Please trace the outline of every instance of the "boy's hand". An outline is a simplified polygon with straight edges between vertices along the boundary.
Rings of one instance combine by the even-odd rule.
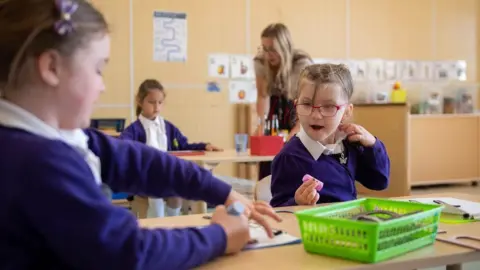
[[[367,147],[371,147],[375,144],[376,140],[376,138],[364,128],[361,126],[354,124],[342,124],[339,126],[339,130],[345,132],[347,135],[348,140],[351,142],[358,142],[364,146]]]
[[[323,183],[308,175],[306,175],[303,180],[303,184],[296,190],[295,195],[295,202],[299,205],[315,205],[321,197],[317,191],[320,191],[323,187]]]
[[[207,151],[212,152],[210,151],[218,152],[223,151],[223,149],[219,147],[215,146],[211,144],[207,144],[205,147],[205,151]]]

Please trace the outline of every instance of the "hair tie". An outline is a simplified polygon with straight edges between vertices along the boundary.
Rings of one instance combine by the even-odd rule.
[[[59,35],[65,35],[69,34],[74,30],[74,26],[72,20],[72,15],[76,12],[78,8],[78,4],[76,1],[72,0],[55,0],[55,3],[57,8],[60,13],[61,18],[55,23],[54,27],[56,31]]]

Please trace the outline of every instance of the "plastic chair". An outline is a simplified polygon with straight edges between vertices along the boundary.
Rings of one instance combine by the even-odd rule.
[[[271,175],[269,175],[257,182],[256,186],[255,187],[255,200],[260,201],[264,201],[268,203],[269,203],[272,198],[271,187]]]

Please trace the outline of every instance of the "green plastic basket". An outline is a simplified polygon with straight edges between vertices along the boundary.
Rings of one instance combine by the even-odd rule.
[[[307,252],[315,253],[368,263],[379,262],[431,244],[435,241],[440,216],[443,206],[384,199],[364,198],[357,200],[324,206],[296,212],[301,232],[301,236],[304,247]],[[421,212],[382,222],[375,222],[351,220],[351,217],[360,213],[375,210],[384,210],[403,215],[417,211]]]

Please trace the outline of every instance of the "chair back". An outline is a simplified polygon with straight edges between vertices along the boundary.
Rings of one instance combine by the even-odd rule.
[[[255,200],[260,201],[264,201],[268,203],[269,203],[272,198],[271,187],[271,175],[268,175],[262,179],[257,182],[255,189]]]

